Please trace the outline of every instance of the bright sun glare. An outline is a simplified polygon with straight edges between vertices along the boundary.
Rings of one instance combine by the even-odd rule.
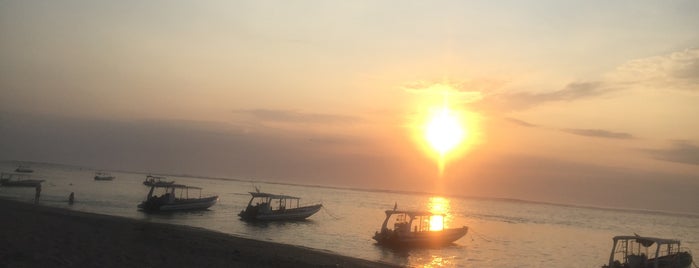
[[[426,125],[425,134],[426,139],[432,148],[440,153],[441,156],[458,146],[464,138],[465,134],[464,130],[458,119],[449,109],[445,107],[435,114]]]

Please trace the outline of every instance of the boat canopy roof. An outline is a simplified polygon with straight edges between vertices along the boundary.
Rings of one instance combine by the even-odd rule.
[[[166,179],[166,177],[165,176],[149,175],[148,174],[147,178],[160,179]]]
[[[669,239],[650,237],[646,237],[635,235],[626,235],[622,236],[616,236],[612,239],[615,241],[622,240],[635,240],[640,243],[647,247],[653,244],[653,243],[657,243],[658,245],[669,244],[680,244],[680,241],[675,239]]]
[[[254,198],[258,198],[256,197],[262,198],[281,199],[301,199],[298,197],[291,196],[285,195],[280,195],[267,193],[257,192],[249,192],[252,196]]]
[[[440,215],[442,214],[437,214],[427,211],[406,210],[386,210],[385,212],[387,216],[390,216],[394,214],[406,214],[412,217],[419,216],[427,216]]]
[[[150,187],[157,188],[167,188],[186,189],[196,189],[200,190],[203,188],[193,186],[189,186],[180,184],[154,184]]]

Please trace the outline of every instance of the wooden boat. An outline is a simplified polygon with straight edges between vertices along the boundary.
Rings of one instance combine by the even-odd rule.
[[[396,206],[393,210],[385,210],[386,217],[381,227],[381,231],[377,231],[373,237],[380,245],[395,247],[429,247],[446,245],[452,243],[465,235],[468,231],[468,227],[455,228],[447,229],[443,228],[444,224],[444,215],[436,214],[426,211],[398,210]],[[393,229],[388,228],[389,221],[394,223]]]
[[[139,209],[149,212],[164,211],[202,210],[207,209],[215,204],[218,200],[218,196],[201,197],[201,188],[177,184],[169,184],[167,185],[152,185],[146,197],[145,201],[138,205]],[[190,197],[189,190],[198,190],[199,192],[198,197]],[[164,193],[161,195],[154,194],[157,189]]]
[[[96,172],[94,178],[94,180],[101,181],[110,181],[115,179],[115,176],[114,176],[107,172]]]
[[[11,173],[6,173],[4,172],[0,174],[0,185],[8,187],[35,187],[40,186],[41,183],[46,180],[40,179],[32,179],[31,175],[27,174]]]
[[[152,185],[161,186],[170,185],[175,183],[175,181],[167,181],[166,182],[167,178],[163,176],[160,176],[148,175],[146,179],[143,183],[144,185],[149,186],[154,186]]]
[[[679,240],[650,237],[643,237],[636,234],[632,236],[615,236],[613,239],[613,245],[608,264],[601,267],[604,268],[687,268],[691,267],[693,260],[691,253],[681,249]]]
[[[24,173],[31,173],[34,171],[30,167],[22,165],[19,165],[15,170],[15,172]]]
[[[249,192],[252,196],[245,210],[243,210],[238,214],[243,220],[258,221],[278,221],[303,220],[318,212],[321,208],[323,204],[317,204],[305,206],[299,206],[300,197],[257,192]]]

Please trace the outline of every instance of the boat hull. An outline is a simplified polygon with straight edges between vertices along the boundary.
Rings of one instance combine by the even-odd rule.
[[[259,211],[257,207],[249,207],[245,210],[240,212],[239,216],[244,220],[259,221],[285,221],[304,220],[309,217],[318,212],[322,207],[321,203],[316,205],[308,206],[290,209],[281,210],[277,210],[269,212],[264,213]]]
[[[94,180],[99,181],[110,181],[115,179],[115,177],[111,176],[96,176],[95,175]]]
[[[376,232],[373,238],[378,244],[396,247],[411,247],[434,246],[443,246],[452,243],[465,235],[469,228],[465,226],[461,228],[446,229],[439,231],[409,232],[397,232],[389,230],[385,230],[381,232]]]
[[[218,196],[212,196],[212,197],[192,199],[177,199],[172,202],[164,202],[153,200],[145,201],[138,205],[138,209],[139,208],[145,211],[151,212],[155,212],[159,211],[162,212],[181,211],[198,210],[202,210],[207,209],[215,204],[218,200]]]

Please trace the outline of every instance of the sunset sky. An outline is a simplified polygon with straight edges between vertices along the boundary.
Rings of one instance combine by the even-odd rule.
[[[456,195],[512,198],[559,203],[699,213],[699,10],[699,1],[680,1],[0,1],[0,159],[60,163],[106,169],[209,176],[359,188],[433,192]],[[421,139],[431,111],[443,106],[459,116],[467,136],[447,158],[441,176],[435,152]]]

